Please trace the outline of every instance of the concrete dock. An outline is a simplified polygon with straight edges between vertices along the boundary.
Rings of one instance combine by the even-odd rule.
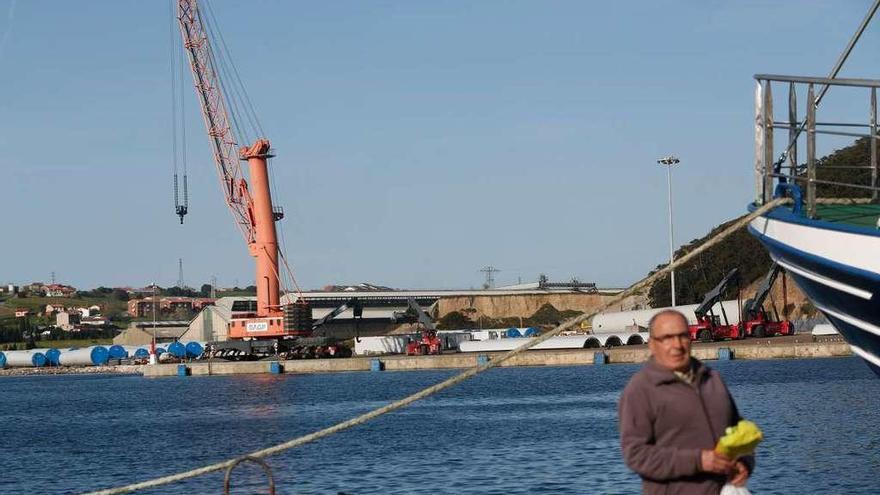
[[[143,376],[152,377],[190,375],[194,376],[283,373],[322,373],[356,371],[403,371],[437,369],[461,369],[476,366],[486,359],[491,360],[502,356],[504,352],[484,353],[457,353],[432,356],[404,356],[400,355],[327,359],[237,362],[221,361],[195,361],[184,364],[167,364],[142,367]],[[849,345],[838,338],[828,338],[816,341],[809,336],[801,337],[788,337],[709,343],[694,343],[691,354],[702,360],[727,359],[768,359],[833,357],[848,356],[852,354]],[[638,363],[649,359],[648,345],[615,347],[611,349],[537,350],[524,352],[501,366],[563,366],[592,365],[596,363]]]

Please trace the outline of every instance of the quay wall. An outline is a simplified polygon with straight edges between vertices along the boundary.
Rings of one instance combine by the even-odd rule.
[[[502,356],[504,352],[485,353],[459,353],[434,356],[391,356],[279,361],[282,373],[321,373],[355,371],[370,371],[377,360],[384,371],[404,371],[438,369],[461,369],[476,366],[481,358],[491,360]],[[695,345],[691,353],[700,360],[718,360],[719,348],[733,349],[735,359],[770,359],[838,357],[852,355],[851,350],[845,342],[789,342],[778,344],[762,342],[755,343],[722,343]],[[569,366],[594,364],[595,354],[605,352],[607,363],[641,363],[649,358],[648,346],[637,346],[626,346],[609,349],[584,349],[527,351],[502,364],[503,367],[526,366]],[[272,361],[238,362],[215,361],[211,362],[194,362],[186,365],[188,374],[196,376],[242,374],[265,374],[271,372]],[[177,363],[141,367],[144,377],[178,376]]]

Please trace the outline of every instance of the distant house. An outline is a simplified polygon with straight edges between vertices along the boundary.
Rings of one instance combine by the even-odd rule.
[[[60,328],[65,331],[72,331],[75,329],[76,325],[80,324],[81,318],[78,312],[59,311],[56,315],[56,327]]]
[[[32,314],[32,313],[29,309],[25,308],[17,308],[15,311],[15,317],[18,318],[23,318],[28,316]]]
[[[193,308],[193,299],[189,297],[164,297],[160,299],[160,309],[167,312],[174,312],[178,310],[184,310],[191,311]]]
[[[45,285],[40,282],[34,282],[25,286],[25,290],[32,295],[42,295],[45,291]]]
[[[211,306],[215,304],[215,299],[209,298],[194,298],[192,302],[192,309],[195,311],[199,311],[203,309],[208,306]]]
[[[127,302],[127,313],[133,317],[142,317],[149,316],[153,313],[154,305],[157,313],[159,312],[160,308],[159,302],[152,299],[132,299]]]
[[[73,287],[60,284],[50,284],[43,287],[43,294],[47,297],[71,297],[77,290]]]

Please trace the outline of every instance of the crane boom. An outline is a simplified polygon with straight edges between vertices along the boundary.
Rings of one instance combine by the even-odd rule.
[[[245,316],[243,320],[230,323],[229,338],[272,337],[286,335],[280,303],[280,292],[277,236],[274,222],[284,215],[272,205],[267,161],[270,156],[270,142],[264,138],[258,138],[252,145],[241,147],[234,130],[236,121],[230,111],[232,107],[224,90],[205,20],[196,0],[178,0],[177,17],[185,49],[189,57],[194,83],[226,202],[239,229],[247,242],[250,254],[256,259],[257,314]],[[248,178],[244,176],[240,161],[248,162]]]
[[[241,232],[247,242],[252,242],[254,238],[253,227],[247,212],[246,198],[242,197],[241,186],[244,181],[240,163],[239,146],[233,132],[213,53],[198,4],[197,0],[178,0],[178,19],[184,47],[188,55],[198,97],[225,199]]]

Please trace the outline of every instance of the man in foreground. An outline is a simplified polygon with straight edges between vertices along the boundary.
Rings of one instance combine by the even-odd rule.
[[[718,373],[690,356],[691,343],[686,317],[676,310],[667,310],[654,315],[649,324],[651,357],[644,367],[633,376],[624,390],[619,403],[619,424],[623,456],[626,464],[642,478],[644,494],[718,494],[726,481],[739,486],[744,485],[753,467],[752,457],[731,460],[713,450],[726,427],[734,425],[741,419],[730,393]]]

